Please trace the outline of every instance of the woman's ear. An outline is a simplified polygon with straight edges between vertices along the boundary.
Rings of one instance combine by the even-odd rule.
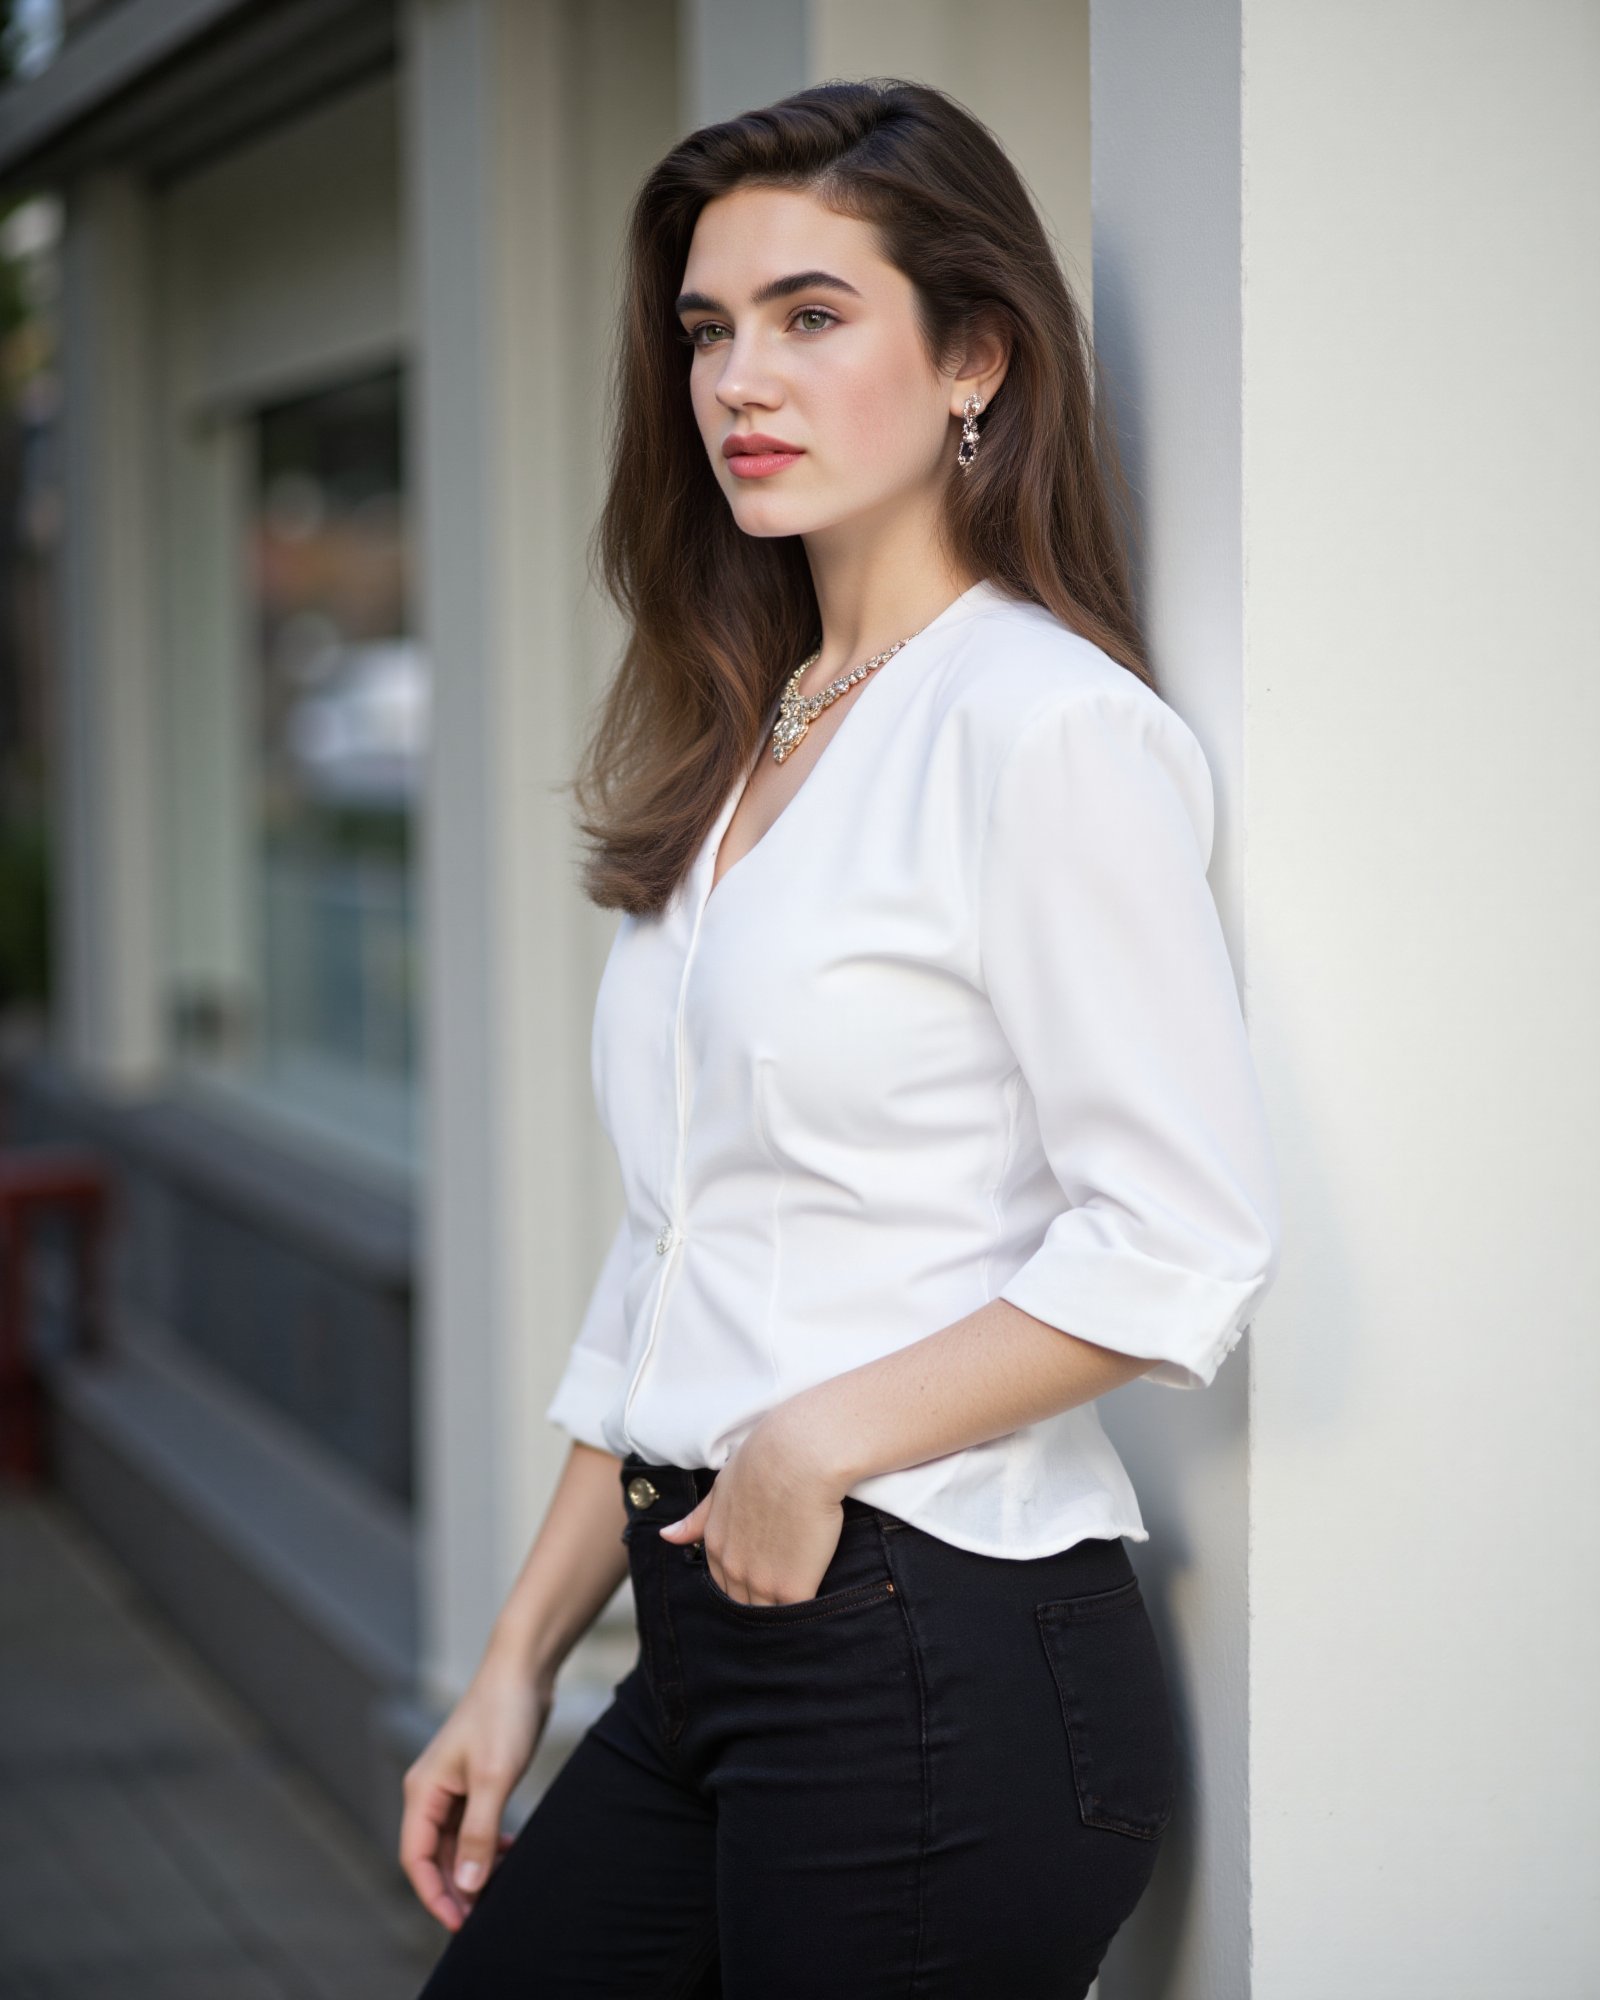
[[[976,331],[968,340],[959,373],[953,378],[952,391],[954,396],[953,413],[958,415],[967,396],[977,394],[987,410],[1005,378],[1010,358],[1010,343],[1000,328],[988,327]]]

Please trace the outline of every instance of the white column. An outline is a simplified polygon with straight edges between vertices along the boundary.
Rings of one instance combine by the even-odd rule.
[[[427,1141],[419,1270],[416,1394],[426,1685],[437,1698],[454,1695],[470,1674],[526,1539],[527,1471],[556,1448],[535,1410],[527,1366],[551,1304],[576,1291],[577,1185],[565,1157],[575,1135],[560,1074],[581,1044],[567,976],[575,930],[565,824],[550,786],[563,770],[570,733],[571,532],[558,498],[572,434],[557,379],[531,362],[562,347],[562,211],[572,196],[562,140],[557,9],[538,0],[420,0],[407,11],[407,151],[418,343],[412,420],[419,530],[420,623],[435,675],[432,760],[423,815]]]
[[[1600,594],[1600,381],[1600,16],[1571,0],[1335,8],[1246,2],[1245,120],[1248,909],[1254,1011],[1285,1154],[1289,1263],[1255,1358],[1252,1488],[1254,1943],[1258,1995],[1583,2000],[1600,1979],[1600,1729],[1593,1689],[1600,1684],[1600,1509],[1597,1173],[1600,988]]]
[[[1284,1172],[1286,1260],[1251,1336],[1207,1395],[1148,1412],[1152,1450],[1132,1467],[1174,1564],[1167,1590],[1190,1760],[1190,1803],[1147,1901],[1106,1967],[1105,1992],[1177,2000],[1348,2000],[1351,1995],[1581,2000],[1599,1963],[1596,1685],[1600,1652],[1590,1581],[1600,1567],[1595,1194],[1600,946],[1592,919],[1600,843],[1600,611],[1592,581],[1600,530],[1593,328],[1600,319],[1600,49],[1591,8],[1566,4],[1330,8],[1243,0],[1243,11],[1152,0],[1094,8],[1096,332],[1117,377],[1150,550],[1143,588],[1159,673],[1212,756],[1221,805],[1214,879],[1233,943]]]
[[[61,578],[62,671],[57,712],[56,1039],[63,1058],[104,1090],[134,1089],[151,1079],[162,1055],[156,665],[153,599],[157,517],[152,418],[150,235],[147,196],[133,175],[105,170],[84,175],[66,190],[62,314],[65,539]]]
[[[441,1701],[465,1684],[539,1519],[570,1442],[543,1417],[613,1227],[621,1189],[591,1101],[589,1054],[594,988],[617,918],[583,900],[569,794],[584,708],[618,655],[619,634],[587,589],[585,546],[600,498],[621,215],[637,178],[675,136],[678,98],[673,10],[615,0],[576,10],[555,0],[410,0],[404,15],[403,144],[417,349],[412,417],[419,530],[420,625],[435,674],[434,740],[423,820],[427,1136],[420,1253],[416,1380],[425,1688]]]

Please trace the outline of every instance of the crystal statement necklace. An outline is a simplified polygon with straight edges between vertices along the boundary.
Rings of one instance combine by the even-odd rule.
[[[779,716],[770,740],[775,761],[781,764],[803,739],[812,721],[852,686],[897,653],[916,633],[912,633],[859,665],[847,675],[837,678],[813,695],[803,697],[798,691],[799,683],[807,670],[820,657],[821,645],[799,665],[789,679],[780,698]]]

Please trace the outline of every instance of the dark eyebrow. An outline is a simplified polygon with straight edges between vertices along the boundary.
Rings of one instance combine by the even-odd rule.
[[[792,274],[772,280],[757,289],[751,296],[751,303],[757,306],[804,291],[827,288],[857,297],[861,296],[857,289],[840,278],[820,269]],[[681,294],[676,300],[674,310],[677,315],[693,310],[728,311],[722,303],[703,293],[691,291]]]

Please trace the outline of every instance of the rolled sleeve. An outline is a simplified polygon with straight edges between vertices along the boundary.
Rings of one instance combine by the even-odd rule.
[[[1273,1152],[1230,959],[1207,877],[1213,830],[1213,785],[1203,752],[1188,726],[1152,689],[1130,677],[1126,690],[1067,695],[1031,717],[1008,752],[995,782],[980,858],[980,961],[983,984],[1033,1100],[1042,1147],[1067,1204],[998,1294],[1042,1321],[1105,1347],[1156,1360],[1144,1379],[1178,1388],[1208,1387],[1270,1285],[1279,1257],[1278,1195]]]
[[[624,1305],[630,1246],[628,1218],[625,1212],[612,1238],[553,1397],[545,1412],[547,1419],[577,1439],[605,1452],[613,1449],[602,1434],[601,1422],[623,1387],[628,1341]]]

